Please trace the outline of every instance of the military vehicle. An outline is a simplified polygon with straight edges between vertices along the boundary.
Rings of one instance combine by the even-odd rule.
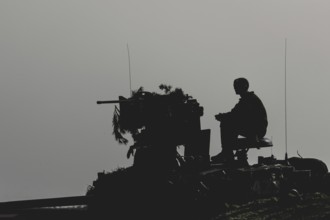
[[[210,159],[209,151],[210,145],[210,129],[202,130],[200,120],[203,115],[203,108],[197,101],[179,89],[172,90],[171,86],[161,85],[159,89],[163,90],[163,94],[147,92],[141,88],[133,93],[130,98],[119,97],[117,101],[99,101],[98,104],[115,103],[119,104],[119,108],[115,106],[113,121],[113,133],[120,144],[128,143],[123,134],[130,133],[135,143],[128,150],[127,156],[135,155],[132,167],[120,169],[111,173],[98,173],[98,179],[94,181],[87,194],[95,198],[95,203],[91,203],[90,207],[100,212],[114,206],[121,216],[129,219],[136,216],[141,216],[145,218],[190,219],[204,219],[225,207],[228,202],[238,203],[266,196],[281,195],[283,199],[290,193],[296,193],[298,197],[303,192],[326,190],[329,176],[326,164],[318,159],[294,157],[277,160],[274,156],[268,157],[259,157],[257,164],[252,165],[248,163],[247,153],[249,149],[256,148],[273,147],[272,141],[266,137],[258,141],[252,141],[246,138],[238,138],[235,148],[235,160],[229,163],[213,163]],[[184,148],[183,155],[178,153],[178,148]],[[120,211],[124,207],[132,211],[124,212]]]
[[[162,93],[150,92],[145,91],[141,88],[132,93],[131,97],[127,98],[120,96],[118,100],[110,101],[98,101],[97,104],[114,104],[113,127],[113,133],[117,141],[121,144],[129,144],[124,135],[131,135],[134,142],[129,148],[127,157],[134,156],[134,161],[132,166],[116,170],[108,173],[104,172],[99,172],[97,178],[88,188],[86,196],[0,203],[0,213],[34,213],[37,209],[37,214],[31,215],[33,219],[46,217],[39,212],[45,213],[47,207],[66,207],[74,205],[84,205],[84,214],[78,213],[79,219],[134,219],[209,219],[227,208],[227,204],[233,203],[237,204],[262,197],[279,196],[285,201],[290,193],[295,195],[298,200],[302,193],[320,191],[329,192],[330,180],[327,165],[319,159],[294,157],[278,160],[274,156],[266,157],[259,156],[257,164],[250,165],[247,156],[248,149],[257,148],[272,147],[273,143],[270,139],[264,138],[258,141],[240,137],[234,147],[235,153],[235,160],[228,163],[216,163],[211,161],[209,153],[211,129],[201,129],[201,118],[203,114],[203,107],[192,97],[184,93],[182,89],[173,89],[169,86],[161,85]]]

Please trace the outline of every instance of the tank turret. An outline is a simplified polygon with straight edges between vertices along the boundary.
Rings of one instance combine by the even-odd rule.
[[[119,99],[114,101],[98,101],[97,104],[115,103],[119,103],[119,108],[115,107],[113,119],[113,133],[117,141],[122,144],[127,144],[127,139],[123,137],[125,133],[130,133],[135,143],[129,147],[127,157],[134,155],[134,166],[151,167],[155,167],[165,169],[172,169],[177,168],[184,159],[189,157],[198,156],[205,162],[209,162],[209,148],[210,130],[201,130],[201,124],[200,119],[203,114],[203,108],[197,101],[197,100],[186,94],[180,89],[171,90],[168,86],[159,86],[165,90],[165,94],[146,92],[141,88],[132,94],[131,98],[125,98],[119,95]],[[183,157],[178,157],[177,150],[178,146],[185,146],[185,153]]]

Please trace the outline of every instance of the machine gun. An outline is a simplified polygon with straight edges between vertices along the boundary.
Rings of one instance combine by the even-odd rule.
[[[183,158],[193,157],[202,159],[209,162],[209,148],[210,130],[201,130],[201,126],[200,119],[203,114],[203,109],[195,99],[183,93],[182,89],[167,90],[165,94],[152,93],[143,91],[143,89],[138,89],[129,99],[119,95],[119,100],[103,101],[98,101],[97,104],[119,104],[119,108],[115,107],[113,121],[114,135],[119,143],[127,143],[127,140],[122,135],[126,133],[131,133],[134,143],[129,149],[128,156],[135,150],[134,166],[154,164],[165,165],[165,167],[172,167],[177,165],[177,147],[181,145],[185,147]]]

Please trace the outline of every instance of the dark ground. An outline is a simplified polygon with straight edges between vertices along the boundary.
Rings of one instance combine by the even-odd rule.
[[[330,196],[322,193],[314,193],[312,194],[307,194],[300,197],[295,195],[289,196],[285,199],[281,199],[277,197],[266,198],[253,201],[240,205],[227,205],[228,208],[226,212],[220,214],[212,218],[212,220],[228,219],[232,220],[237,219],[254,219],[259,220],[282,219],[280,220],[289,219],[301,219],[305,220],[310,219],[330,219]]]
[[[230,220],[247,219],[266,220],[270,219],[274,220],[279,219],[283,220],[288,219],[301,219],[305,220],[314,219],[330,219],[330,196],[323,193],[313,193],[311,194],[306,194],[302,196],[296,195],[292,195],[285,198],[273,197],[260,199],[242,204],[226,204],[226,210],[219,213],[210,218],[203,218],[203,220],[215,220],[226,219]],[[55,219],[53,220],[77,219],[81,220],[86,219],[121,219],[120,216],[115,216],[107,215],[107,217],[103,216],[98,216],[84,209],[73,209],[69,210],[59,209],[46,209],[42,210],[34,210],[27,212],[17,213],[4,215],[0,215],[0,220],[7,219]],[[159,212],[159,216],[154,216],[154,219],[162,219],[163,214]],[[178,220],[186,220],[181,218]]]

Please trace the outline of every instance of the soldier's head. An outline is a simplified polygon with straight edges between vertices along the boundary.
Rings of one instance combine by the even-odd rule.
[[[249,87],[249,83],[247,79],[243,78],[238,78],[234,80],[234,87],[236,94],[241,95],[247,92]]]

